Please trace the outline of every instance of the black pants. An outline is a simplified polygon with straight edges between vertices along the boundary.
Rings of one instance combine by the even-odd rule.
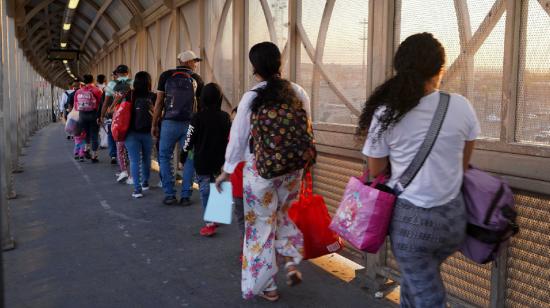
[[[79,114],[79,124],[82,131],[86,132],[86,143],[89,144],[91,143],[92,151],[97,151],[99,146],[98,137],[99,131],[99,127],[97,123],[97,111],[82,112],[82,110]]]

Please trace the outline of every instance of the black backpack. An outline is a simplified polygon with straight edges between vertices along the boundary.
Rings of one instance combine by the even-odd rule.
[[[168,120],[183,121],[189,121],[192,116],[195,103],[195,88],[196,83],[188,71],[175,71],[167,80],[165,86],[165,97],[164,101],[165,107],[165,112],[164,119]]]
[[[134,114],[133,112],[134,120],[134,130],[138,132],[150,132],[152,125],[153,112],[154,98],[154,93],[145,97],[140,97],[135,100],[133,106]]]
[[[67,110],[73,107],[74,105],[74,99],[76,91],[75,89],[72,93],[65,92],[66,96],[67,94],[67,99],[64,105],[64,109]]]
[[[128,80],[117,80],[115,85],[113,89],[114,92],[118,92],[125,96],[131,89],[130,85],[128,84]]]

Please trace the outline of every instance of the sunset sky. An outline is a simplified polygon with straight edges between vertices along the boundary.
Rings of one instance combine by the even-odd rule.
[[[433,33],[444,45],[447,52],[449,65],[458,56],[460,49],[458,26],[453,0],[402,0],[400,37],[401,40],[412,34],[425,31]],[[326,42],[324,56],[324,63],[352,64],[356,65],[362,63],[363,47],[362,43],[363,31],[363,20],[368,18],[368,1],[362,0],[337,0],[333,11]],[[527,50],[526,66],[529,70],[547,73],[550,69],[550,17],[536,0],[531,0],[528,7]],[[505,12],[495,27],[475,56],[475,67],[498,69],[502,67],[504,48],[504,38],[506,14]],[[302,0],[303,5],[302,14],[303,25],[313,46],[316,46],[318,31],[325,6],[324,1],[314,0]],[[268,39],[268,32],[259,1],[250,1],[251,28],[249,40],[253,43]],[[485,17],[494,3],[494,0],[466,0],[468,5],[472,33],[476,32]],[[275,5],[284,7],[287,1],[275,0],[269,0],[272,12],[276,19],[276,26],[281,47],[284,45],[281,37],[286,35],[287,12],[284,8],[278,12],[274,9]]]

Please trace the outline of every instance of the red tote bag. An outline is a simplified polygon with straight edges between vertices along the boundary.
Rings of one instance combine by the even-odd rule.
[[[288,212],[289,216],[303,234],[304,240],[304,259],[309,259],[316,258],[321,256],[339,251],[343,248],[343,242],[339,236],[333,231],[329,227],[331,219],[322,196],[313,194],[312,189],[312,176],[308,170],[302,182],[300,195],[299,199],[292,204]]]
[[[126,98],[123,102],[118,105],[113,115],[112,127],[111,128],[113,138],[116,142],[120,142],[125,140],[130,124],[132,113],[132,104],[131,100],[126,100]]]

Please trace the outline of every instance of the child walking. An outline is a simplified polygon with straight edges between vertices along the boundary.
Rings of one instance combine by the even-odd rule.
[[[83,131],[79,134],[75,134],[74,137],[74,144],[75,142],[74,151],[74,158],[75,160],[79,160],[80,162],[84,162],[85,158],[86,142],[86,135],[85,131]]]
[[[194,153],[194,164],[197,175],[201,200],[204,209],[206,208],[210,191],[210,184],[220,172],[224,162],[224,156],[228,140],[231,123],[229,114],[221,110],[222,98],[222,93],[220,87],[214,83],[210,83],[203,88],[200,100],[201,110],[193,116],[189,127],[186,141],[183,150],[185,154],[192,149]],[[205,226],[200,230],[200,234],[204,236],[211,236],[215,234],[217,226],[215,223],[206,222]]]

